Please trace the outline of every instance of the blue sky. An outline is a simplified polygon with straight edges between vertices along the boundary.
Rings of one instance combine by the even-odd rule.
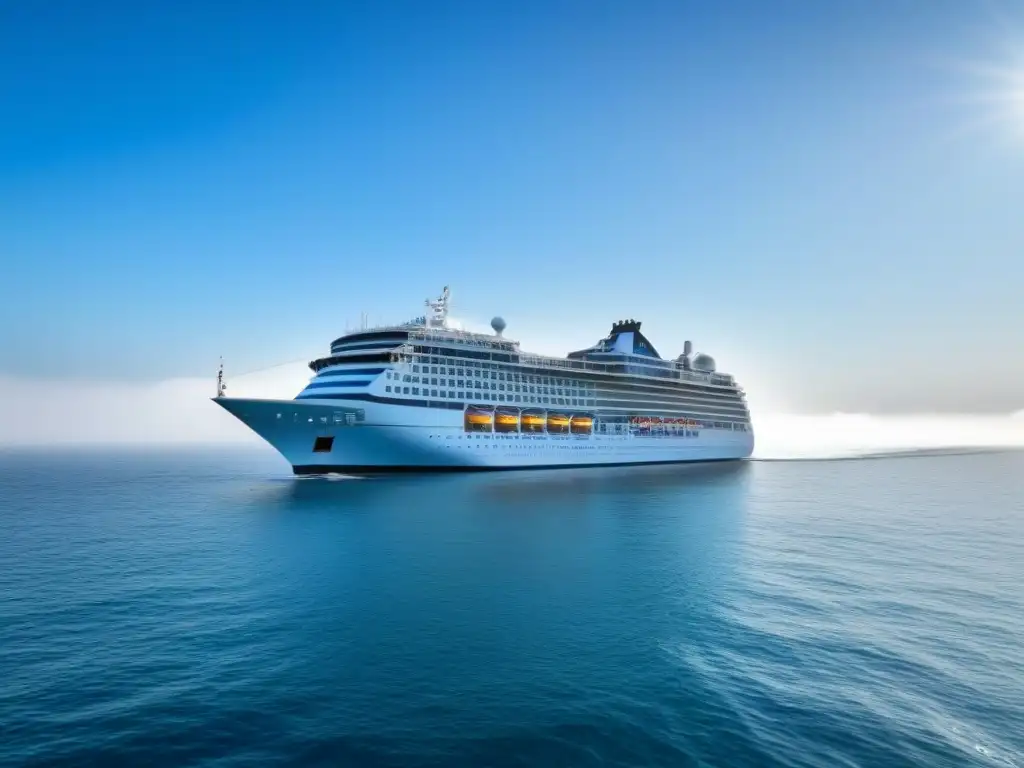
[[[401,320],[420,312],[422,299],[451,283],[458,317],[481,323],[500,312],[525,347],[554,352],[588,345],[621,317],[637,317],[664,356],[678,354],[686,337],[790,410],[1010,412],[1024,407],[1024,12],[993,2],[735,2],[375,3],[6,3],[0,10],[0,374],[22,380],[150,380],[211,375],[221,354],[237,372],[319,353],[364,311],[373,319]]]

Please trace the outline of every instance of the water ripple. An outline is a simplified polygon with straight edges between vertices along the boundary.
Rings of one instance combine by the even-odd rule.
[[[63,455],[54,474],[50,455],[5,453],[0,466],[0,764],[76,765],[636,766],[1024,766],[1024,454],[976,453],[822,462],[764,462],[698,471],[642,469],[347,482],[289,479],[272,456],[202,452]]]

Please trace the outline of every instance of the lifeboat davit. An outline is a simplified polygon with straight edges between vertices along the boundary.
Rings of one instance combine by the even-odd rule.
[[[591,434],[593,427],[593,418],[588,415],[576,415],[571,418],[570,425],[570,431],[574,434]]]
[[[569,431],[569,417],[563,414],[550,413],[547,418],[547,428],[549,433],[564,433]]]

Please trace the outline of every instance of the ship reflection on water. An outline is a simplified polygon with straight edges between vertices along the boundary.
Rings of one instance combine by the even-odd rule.
[[[383,504],[389,506],[402,497],[447,500],[441,508],[456,502],[533,504],[582,502],[593,497],[678,493],[698,495],[713,489],[741,488],[753,465],[747,462],[717,462],[703,464],[546,470],[522,470],[503,472],[358,478],[335,476],[306,477],[287,481],[281,497],[300,506],[337,503],[343,507]]]
[[[686,465],[494,472],[351,479],[321,477],[264,482],[249,487],[247,506],[268,548],[281,555],[278,541],[301,534],[310,543],[294,550],[296,570],[309,571],[330,582],[337,580],[338,602],[367,579],[386,581],[407,598],[425,604],[448,601],[465,604],[464,589],[491,591],[496,605],[506,605],[528,583],[565,592],[599,584],[612,600],[620,579],[635,580],[638,570],[672,593],[669,604],[673,612],[731,580],[748,527],[751,488],[762,467],[744,461]],[[598,599],[583,593],[579,602]],[[660,581],[673,573],[669,587]]]

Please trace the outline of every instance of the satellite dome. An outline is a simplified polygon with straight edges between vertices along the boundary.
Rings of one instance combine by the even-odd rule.
[[[497,335],[501,336],[506,327],[506,323],[504,319],[499,316],[495,316],[491,321],[490,325]]]
[[[694,369],[707,372],[715,372],[715,359],[709,355],[701,353],[695,356],[693,363]]]

